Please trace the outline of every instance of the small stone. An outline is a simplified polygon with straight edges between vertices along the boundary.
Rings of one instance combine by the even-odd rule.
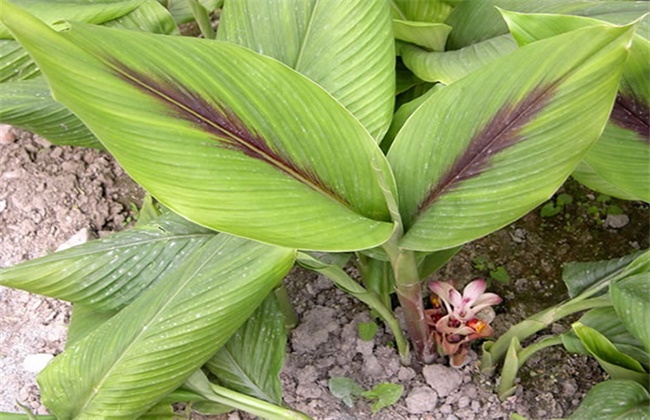
[[[238,412],[234,411],[235,412],[228,413],[227,418],[229,420],[241,420],[241,418]]]
[[[428,385],[435,390],[440,397],[445,397],[460,387],[463,379],[462,374],[457,369],[440,365],[429,365],[424,367],[422,372]]]
[[[458,400],[458,407],[460,408],[464,408],[469,406],[471,401],[469,397],[465,396],[461,396]]]
[[[0,145],[5,145],[10,144],[14,142],[16,138],[16,136],[13,130],[12,131],[12,126],[4,124],[0,124]]]
[[[89,230],[86,228],[82,228],[65,242],[58,247],[56,251],[60,251],[71,248],[75,246],[83,244],[89,241],[91,237]]]
[[[47,364],[55,357],[51,354],[38,353],[40,354],[33,354],[26,356],[23,362],[23,366],[26,371],[37,373],[43,370],[47,365]]]
[[[398,372],[398,378],[400,382],[406,382],[411,380],[416,377],[416,373],[412,368],[408,367],[400,367],[399,371]]]
[[[0,200],[0,212],[2,212],[6,209],[7,205],[7,200],[3,199],[4,200]]]
[[[405,400],[407,408],[411,414],[421,414],[427,412],[434,411],[437,401],[437,394],[430,388],[426,386],[421,386],[411,390]]]
[[[474,413],[478,413],[480,412],[482,407],[480,402],[476,400],[473,400],[471,403],[471,408]]]
[[[374,377],[381,377],[384,373],[384,369],[378,359],[378,358],[373,355],[364,357],[363,371],[367,376]]]
[[[369,341],[365,341],[360,338],[356,340],[356,351],[364,356],[370,356],[373,354],[374,344],[374,339]]]
[[[451,414],[445,418],[447,419],[445,420],[459,420],[458,417],[453,414]]]
[[[314,384],[299,384],[296,389],[296,394],[305,398],[319,398],[322,394],[322,390],[318,385]]]
[[[624,214],[620,214],[618,215],[607,215],[605,222],[605,226],[610,228],[617,229],[621,228],[625,226],[629,223],[629,216]]]
[[[451,405],[449,404],[445,404],[440,407],[440,412],[444,414],[448,414],[452,413],[453,409]]]

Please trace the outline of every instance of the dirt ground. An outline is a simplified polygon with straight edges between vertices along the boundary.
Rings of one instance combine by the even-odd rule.
[[[357,323],[370,320],[367,309],[319,275],[296,269],[285,280],[302,322],[289,336],[287,361],[282,375],[285,403],[318,419],[505,419],[515,412],[532,419],[547,419],[567,416],[575,409],[591,386],[607,377],[591,358],[569,354],[561,348],[547,349],[531,359],[523,370],[516,394],[502,403],[493,391],[497,377],[484,376],[478,370],[475,351],[471,363],[458,370],[441,365],[401,367],[390,337],[381,327],[371,342],[359,339]],[[571,196],[573,201],[552,217],[541,217],[539,208],[514,224],[469,245],[435,275],[435,279],[455,279],[461,284],[499,269],[508,274],[509,282],[492,281],[491,289],[505,298],[493,323],[498,334],[520,319],[567,297],[560,277],[562,264],[569,261],[589,261],[619,257],[648,246],[650,211],[646,204],[605,199],[571,181],[561,191]],[[0,145],[0,268],[50,253],[74,236],[76,240],[90,239],[127,227],[135,215],[134,206],[139,206],[142,192],[105,152],[56,146],[22,131],[15,142]],[[19,402],[42,414],[47,412],[40,403],[35,378],[35,355],[56,355],[63,350],[69,314],[69,304],[15,290],[0,287],[0,411],[20,412]],[[369,403],[361,398],[350,408],[328,391],[329,377],[348,376],[367,389],[385,381],[405,385],[403,397],[395,404],[372,415]],[[251,417],[240,412],[214,418],[234,420]],[[561,332],[571,324],[569,320],[552,326],[550,332]]]

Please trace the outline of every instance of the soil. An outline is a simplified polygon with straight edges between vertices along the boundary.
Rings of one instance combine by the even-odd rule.
[[[391,337],[381,328],[370,342],[359,338],[358,323],[371,320],[364,306],[332,285],[325,277],[295,268],[285,280],[302,323],[290,333],[286,365],[282,373],[285,403],[318,419],[506,419],[514,412],[535,420],[567,416],[575,409],[591,386],[607,377],[594,360],[556,347],[544,350],[530,360],[520,372],[521,381],[514,396],[501,403],[493,390],[499,376],[488,377],[479,372],[476,351],[470,351],[470,362],[460,369],[449,368],[443,358],[438,365],[401,367]],[[604,198],[570,181],[560,190],[574,199],[553,217],[541,217],[539,208],[505,229],[468,245],[431,279],[456,280],[460,286],[478,277],[490,278],[490,272],[500,280],[490,279],[490,290],[505,297],[493,325],[498,335],[523,318],[568,297],[561,279],[562,264],[569,261],[592,261],[623,256],[635,250],[648,248],[650,211],[648,205]],[[143,194],[108,154],[94,150],[54,146],[39,137],[16,131],[18,140],[0,145],[0,268],[50,253],[71,238],[83,241],[128,227],[134,217],[133,205],[139,206]],[[0,289],[0,411],[21,412],[18,402],[41,414],[47,411],[40,403],[35,377],[34,355],[56,355],[63,350],[69,314],[69,304],[7,288]],[[360,398],[350,408],[328,391],[328,379],[339,376],[352,378],[367,390],[385,381],[404,385],[405,391],[399,401],[373,415],[369,402]],[[248,414],[235,412],[217,417],[193,417],[235,420],[251,418]],[[561,332],[570,326],[570,318],[537,335]],[[494,274],[499,266],[502,275]]]

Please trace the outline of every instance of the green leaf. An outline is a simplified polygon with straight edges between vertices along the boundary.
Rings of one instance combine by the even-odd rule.
[[[397,19],[425,22],[443,22],[453,9],[452,1],[434,0],[421,0],[417,1],[405,0],[392,0],[390,3],[393,16]]]
[[[44,78],[39,77],[32,79],[2,83],[0,91],[0,101],[3,105],[0,109],[0,122],[22,128],[35,133],[55,144],[87,147],[102,148],[101,144],[85,125],[65,107],[55,101],[51,96],[49,88]]]
[[[263,401],[247,395],[234,391],[222,386],[209,382],[206,376],[201,370],[196,370],[184,385],[184,388],[191,389],[193,395],[198,394],[207,401],[245,411],[257,417],[268,419],[305,420],[311,420],[311,418],[305,414]]]
[[[65,250],[0,270],[0,284],[88,306],[97,311],[110,311],[122,308],[164,275],[175,269],[192,253],[209,241],[216,233],[193,224],[174,214],[168,213],[156,219],[148,225],[121,232]]]
[[[49,25],[55,25],[65,19],[90,23],[99,24],[122,17],[137,8],[142,2],[142,0],[126,0],[122,1],[110,0],[98,0],[91,2],[82,2],[71,0],[13,0],[12,3],[24,9]],[[0,24],[0,39],[11,39],[12,37],[9,31],[2,22]],[[10,13],[11,9],[6,9],[2,11],[3,17]]]
[[[642,384],[646,384],[649,378],[648,374],[637,360],[620,351],[603,335],[594,329],[581,324],[579,321],[571,325],[573,330],[589,353],[594,357],[608,374],[614,379],[627,379],[636,381]]]
[[[286,333],[283,315],[275,297],[272,293],[249,319],[230,339],[223,348],[208,361],[206,366],[217,378],[219,383],[233,390],[276,404],[282,404],[282,386],[279,377],[284,361],[286,349]]]
[[[368,322],[359,322],[358,327],[359,336],[362,340],[367,341],[371,341],[375,336],[377,332],[378,328],[377,324],[372,321]]]
[[[625,200],[641,200],[637,197],[629,194],[619,189],[619,188],[607,181],[601,176],[583,160],[576,168],[572,174],[572,177],[592,190]]]
[[[396,113],[394,115],[389,129],[381,143],[382,150],[389,150],[395,138],[408,118],[412,115],[415,110],[425,102],[427,98],[433,94],[438,90],[445,86],[441,84],[437,84],[420,96],[400,106]]]
[[[395,38],[398,40],[415,44],[416,46],[423,47],[431,51],[444,51],[446,40],[448,35],[451,30],[450,26],[439,23],[432,23],[408,21],[393,19],[393,30]]]
[[[386,159],[365,129],[326,92],[309,80],[278,62],[238,46],[209,40],[168,37],[75,24],[68,30],[58,34],[12,6],[4,21],[35,58],[51,85],[55,98],[75,113],[93,131],[131,176],[164,205],[200,225],[265,242],[297,248],[336,251],[358,250],[381,244],[390,237],[393,227],[377,171],[392,186],[392,176]],[[74,74],[68,68],[78,68]]]
[[[610,291],[614,308],[623,321],[630,333],[640,340],[647,351],[650,352],[650,317],[647,315],[650,314],[650,270],[637,274],[631,275],[614,282],[610,285]]]
[[[387,407],[397,402],[401,397],[404,391],[404,386],[400,384],[386,383],[380,383],[371,390],[363,392],[361,395],[365,398],[375,400],[371,406],[372,413],[375,414],[383,408]]]
[[[601,133],[612,106],[626,54],[626,47],[632,34],[631,27],[600,26],[583,29],[525,46],[433,94],[407,121],[389,151],[388,157],[395,174],[400,195],[400,212],[407,230],[399,246],[420,251],[433,251],[457,246],[493,232],[522,216],[549,198],[570,174]]]
[[[70,322],[68,329],[66,343],[66,347],[69,347],[91,333],[114,316],[119,311],[98,312],[87,306],[76,304],[73,307]]]
[[[192,9],[188,1],[182,0],[181,1],[175,0],[168,0],[168,6],[170,14],[172,15],[177,24],[181,24],[190,22],[194,20],[194,16],[192,12]],[[214,11],[224,0],[198,0],[201,5],[208,11]]]
[[[112,20],[103,23],[103,26],[121,29],[138,30],[144,32],[161,34],[180,35],[180,32],[168,10],[155,0],[143,0],[138,7],[129,13]],[[69,17],[68,17],[69,20],[75,20]]]
[[[354,397],[361,396],[364,391],[362,387],[356,383],[353,379],[345,377],[331,377],[328,382],[328,386],[331,394],[335,397],[340,399],[349,407],[354,407]]]
[[[615,278],[619,278],[625,271],[627,266],[637,258],[640,254],[637,252],[620,258],[602,261],[592,262],[578,262],[568,263],[563,266],[562,278],[567,288],[570,297],[574,298],[589,289],[598,288],[603,288]]]
[[[634,35],[628,57],[625,65],[619,90],[609,121],[600,139],[585,157],[585,163],[601,178],[626,194],[650,202],[650,159],[650,130],[649,126],[650,102],[650,41],[639,35]],[[503,15],[519,44],[525,44],[580,28],[601,24],[600,20],[574,16],[539,14],[522,14],[502,11]]]
[[[0,83],[29,79],[39,75],[39,69],[26,51],[15,40],[10,40],[0,39]]]
[[[165,275],[118,314],[54,359],[38,377],[43,400],[51,412],[62,418],[135,418],[179,386],[214,354],[249,317],[291,267],[295,253],[291,250],[264,245],[220,233],[187,258],[184,263]]]
[[[578,321],[583,325],[593,328],[609,340],[619,351],[632,357],[638,361],[643,365],[647,365],[650,360],[648,352],[644,351],[642,343],[629,333],[627,329],[613,307],[609,306],[590,310],[583,315]],[[561,335],[562,342],[567,350],[573,353],[590,354],[572,330],[570,330]]]
[[[461,250],[462,246],[461,246],[439,251],[429,254],[425,254],[418,263],[418,271],[420,279],[424,279],[436,271],[443,266]]]
[[[482,42],[476,43],[458,50],[441,52],[430,52],[415,46],[403,45],[400,50],[405,65],[420,79],[430,82],[441,82],[445,84],[449,84],[484,66],[516,49],[516,44],[510,35],[501,35]]]
[[[580,405],[568,419],[575,420],[589,419],[598,420],[640,420],[647,419],[650,415],[650,395],[646,389],[641,385],[635,382],[627,380],[609,380],[600,383],[591,388]]]
[[[507,284],[510,282],[510,277],[506,269],[502,266],[498,266],[495,270],[491,270],[489,273],[490,277],[495,280],[502,283]]]
[[[445,23],[453,27],[448,42],[448,49],[457,49],[507,33],[508,27],[496,7],[507,10],[528,13],[567,14],[591,17],[615,24],[627,24],[646,14],[648,10],[646,2],[608,1],[524,0],[483,0],[479,1],[464,1],[456,7]]]
[[[281,2],[253,0],[225,1],[217,39],[241,45],[279,60],[319,84],[349,110],[378,142],[389,127],[393,108],[395,85],[395,55],[388,1],[348,0],[310,1],[296,0],[285,0]]]

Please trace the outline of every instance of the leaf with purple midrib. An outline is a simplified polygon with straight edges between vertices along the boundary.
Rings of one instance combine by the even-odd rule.
[[[468,146],[462,154],[457,157],[455,161],[434,187],[430,189],[428,193],[418,206],[417,215],[422,215],[441,195],[450,190],[463,181],[479,175],[489,167],[489,157],[523,140],[518,131],[527,123],[531,121],[536,114],[540,112],[549,101],[554,91],[555,85],[550,85],[545,87],[538,87],[533,90],[515,105],[511,104],[506,104],[497,112],[483,129],[471,139]]]
[[[232,150],[238,151],[249,157],[266,163],[319,192],[339,202],[348,208],[352,208],[351,204],[343,197],[327,185],[314,173],[308,169],[302,168],[290,159],[270,147],[267,141],[260,135],[247,128],[243,121],[233,112],[222,105],[210,103],[204,98],[197,94],[172,83],[166,83],[127,67],[121,63],[114,60],[111,64],[115,67],[117,76],[137,88],[158,100],[168,107],[175,117],[194,123],[215,137],[220,146]]]
[[[619,92],[610,116],[611,121],[622,128],[634,131],[640,135],[642,140],[650,145],[650,110],[645,102],[632,95],[626,95]]]

